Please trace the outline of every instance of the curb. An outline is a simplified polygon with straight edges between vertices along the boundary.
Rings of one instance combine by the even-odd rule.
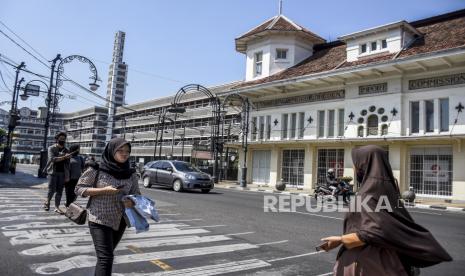
[[[235,186],[224,186],[222,187],[216,186],[216,188],[239,190],[255,192],[268,193],[277,194],[290,195],[313,198],[313,195],[303,193],[284,191],[273,190],[257,188],[246,188]],[[416,204],[414,205],[406,205],[410,208],[429,209],[433,209],[446,211],[457,212],[465,212],[465,208],[455,207],[436,205]]]

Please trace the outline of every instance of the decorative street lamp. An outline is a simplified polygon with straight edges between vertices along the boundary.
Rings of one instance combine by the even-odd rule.
[[[25,63],[23,62],[16,67],[16,73],[14,87],[12,96],[11,107],[9,114],[9,122],[8,129],[6,147],[5,145],[4,152],[1,167],[1,172],[8,173],[10,165],[12,156],[11,149],[13,131],[18,123],[19,117],[17,108],[17,104],[20,87],[21,83],[25,80],[22,78],[18,83],[19,72],[25,67]]]
[[[77,55],[72,55],[62,59],[60,53],[52,60],[50,82],[46,102],[47,106],[46,111],[46,115],[44,127],[44,133],[43,144],[42,149],[40,155],[40,164],[38,173],[38,177],[42,178],[46,176],[44,170],[47,163],[47,144],[50,120],[56,110],[58,106],[58,102],[60,94],[58,92],[63,83],[62,79],[64,74],[64,65],[73,61],[76,60],[80,61],[81,63],[85,63],[89,64],[89,68],[91,72],[91,78],[93,82],[89,84],[90,90],[95,92],[99,86],[96,81],[99,81],[96,67],[89,59],[83,56]],[[55,66],[59,60],[58,66],[55,72]],[[54,87],[54,95],[51,94]],[[53,82],[55,79],[55,86],[53,86]],[[56,80],[54,77],[56,72]]]

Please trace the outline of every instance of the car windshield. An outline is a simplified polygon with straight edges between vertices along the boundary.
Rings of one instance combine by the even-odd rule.
[[[174,167],[175,165],[176,170],[184,172],[199,172],[199,170],[190,164],[189,163],[179,162],[173,162]]]

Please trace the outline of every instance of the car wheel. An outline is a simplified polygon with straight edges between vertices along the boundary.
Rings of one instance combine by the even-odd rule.
[[[143,178],[143,185],[145,188],[149,188],[151,187],[150,178],[147,176]]]
[[[177,179],[179,180],[175,180],[173,183],[173,190],[177,192],[181,192],[183,189],[181,180]]]
[[[211,189],[201,189],[201,192],[204,193],[209,193]]]

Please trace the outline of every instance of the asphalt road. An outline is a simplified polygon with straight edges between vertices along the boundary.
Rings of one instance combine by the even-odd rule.
[[[160,215],[163,221],[152,225],[149,233],[136,234],[128,229],[117,251],[114,269],[115,275],[141,275],[166,271],[176,271],[179,275],[325,275],[331,272],[337,252],[315,253],[315,248],[321,237],[341,234],[343,212],[323,213],[308,213],[303,206],[295,212],[264,212],[264,197],[270,194],[222,189],[215,189],[211,194],[203,194],[197,191],[177,193],[165,188],[154,188],[146,189],[141,187],[142,193],[156,201],[160,209]],[[9,186],[0,185],[0,236],[0,267],[1,275],[55,274],[60,275],[92,275],[95,259],[93,249],[85,226],[77,227],[58,215],[41,211],[38,207],[46,190],[32,189],[23,184]],[[465,214],[417,209],[410,209],[416,221],[429,229],[453,257],[454,261],[422,270],[422,275],[462,275],[465,268]],[[24,167],[23,171],[35,172],[34,167],[30,170]],[[7,179],[0,176],[0,184]]]

